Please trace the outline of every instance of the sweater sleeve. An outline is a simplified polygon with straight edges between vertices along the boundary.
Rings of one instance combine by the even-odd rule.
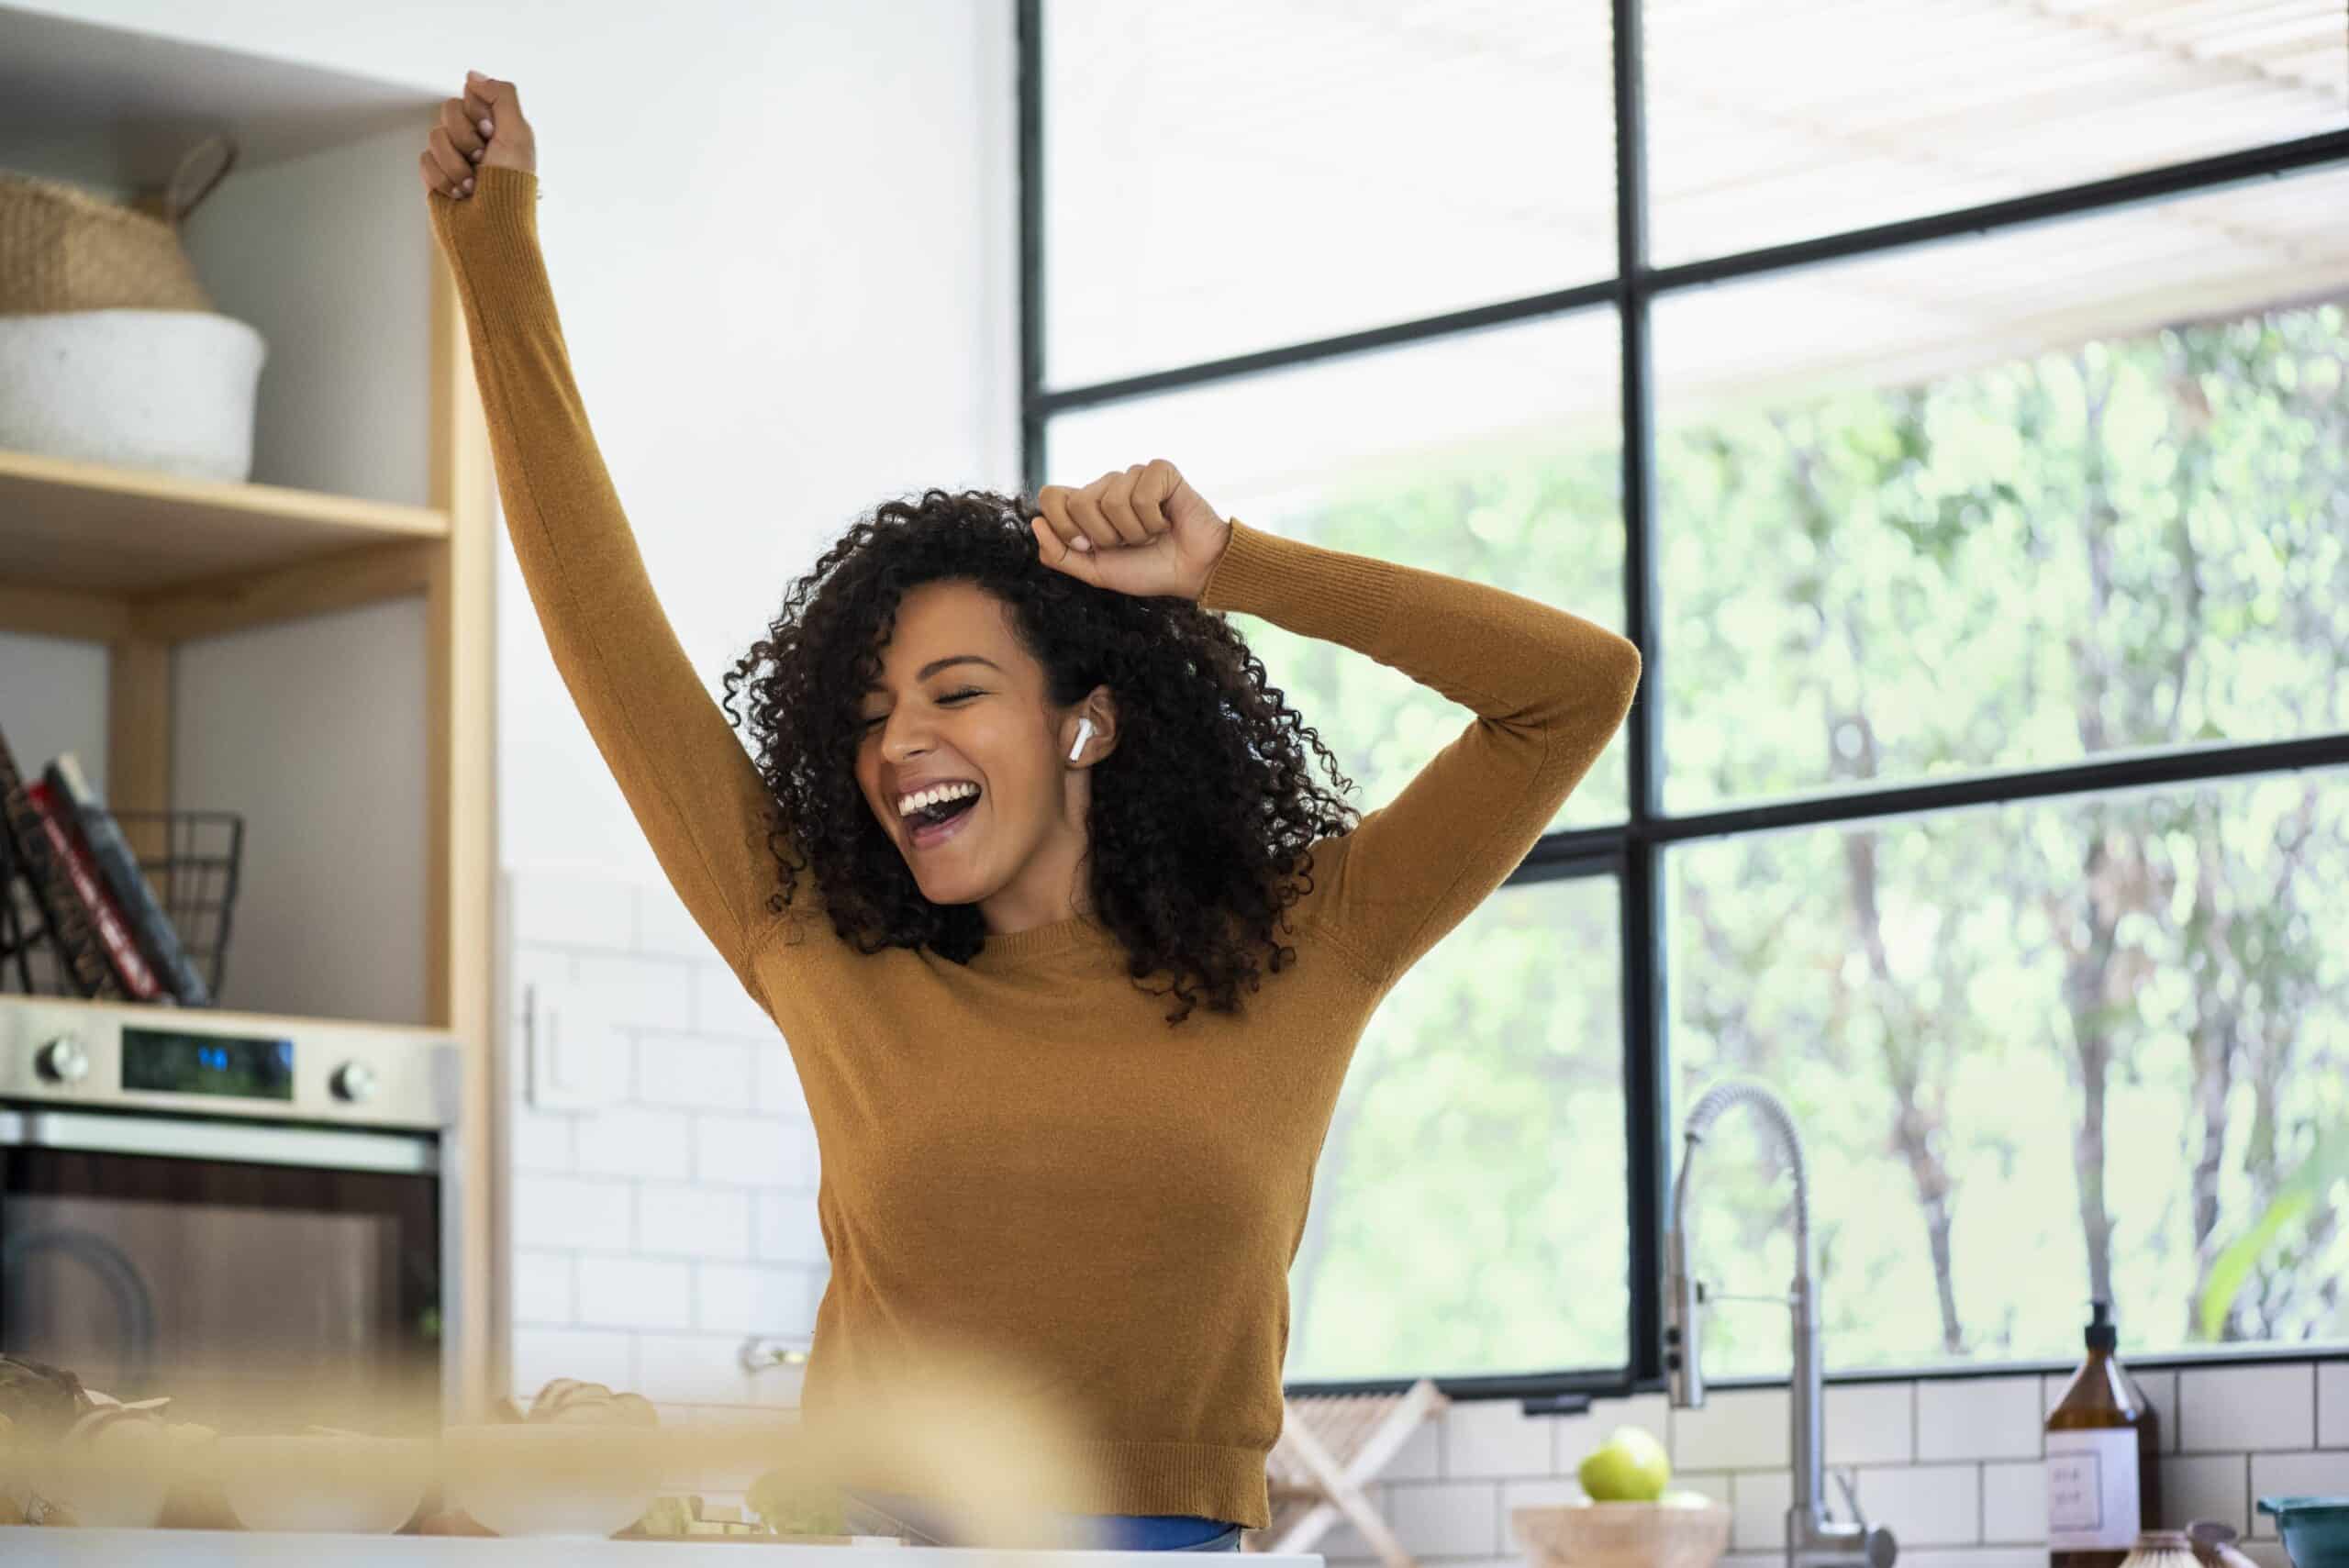
[[[1381,988],[1389,985],[1466,917],[1523,861],[1621,723],[1636,689],[1642,661],[1631,642],[1581,617],[1502,589],[1287,539],[1232,519],[1230,540],[1199,596],[1202,608],[1252,614],[1291,631],[1352,648],[1472,709],[1476,717],[1386,805],[1366,813],[1351,833],[1316,843],[1313,897],[1321,925]]]
[[[575,382],[536,231],[537,175],[492,165],[478,170],[475,195],[461,200],[426,195],[435,236],[451,266],[463,313],[509,536],[554,662],[627,803],[689,914],[754,995],[763,996],[746,961],[772,921],[766,900],[779,886],[779,866],[768,839],[773,796],[721,709],[693,668],[658,600],[595,438]],[[803,874],[792,908],[809,906],[812,885]]]

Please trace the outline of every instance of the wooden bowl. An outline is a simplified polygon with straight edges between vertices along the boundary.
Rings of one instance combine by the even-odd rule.
[[[1509,1517],[1520,1542],[1535,1568],[1712,1568],[1730,1544],[1731,1512],[1728,1506],[1709,1500],[1704,1506],[1635,1502],[1593,1502],[1512,1508]]]

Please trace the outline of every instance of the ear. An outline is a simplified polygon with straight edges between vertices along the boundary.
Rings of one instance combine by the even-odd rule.
[[[1097,764],[1114,751],[1118,736],[1116,703],[1108,686],[1098,686],[1073,711],[1065,728],[1063,759],[1068,759],[1069,750],[1076,747],[1079,734],[1085,735],[1082,748],[1071,764]],[[1080,722],[1090,720],[1090,731],[1080,729]]]

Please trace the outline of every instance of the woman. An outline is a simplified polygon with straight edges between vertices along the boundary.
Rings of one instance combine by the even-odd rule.
[[[535,140],[512,83],[477,76],[444,106],[419,162],[433,227],[459,284],[515,552],[559,670],[675,890],[706,935],[780,1028],[805,1090],[821,1153],[820,1225],[831,1263],[802,1397],[811,1427],[930,1341],[1015,1356],[1036,1394],[1078,1414],[1089,1488],[1082,1512],[1105,1545],[1237,1551],[1240,1529],[1269,1524],[1265,1459],[1280,1429],[1289,1268],[1308,1209],[1312,1172],[1353,1048],[1380,999],[1517,867],[1619,726],[1637,685],[1637,651],[1596,624],[1501,590],[1284,539],[1220,516],[1163,460],[1024,500],[978,490],[885,503],[824,555],[712,702],[658,606],[574,384],[535,229]],[[1473,708],[1477,717],[1386,806],[1362,817],[1313,781],[1307,746],[1352,787],[1223,617],[1235,610],[1354,649]],[[942,1539],[919,1500],[853,1495],[894,1532]],[[743,696],[752,755],[729,727]]]

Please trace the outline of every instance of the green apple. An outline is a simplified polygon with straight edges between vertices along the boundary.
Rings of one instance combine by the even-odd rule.
[[[1654,1502],[1664,1492],[1671,1477],[1668,1457],[1662,1444],[1644,1429],[1626,1426],[1617,1428],[1604,1443],[1583,1461],[1578,1473],[1582,1487],[1593,1500]]]

